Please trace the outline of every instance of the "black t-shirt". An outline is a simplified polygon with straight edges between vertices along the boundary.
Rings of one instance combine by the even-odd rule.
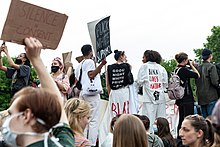
[[[130,67],[128,63],[123,63],[121,64],[116,64],[108,65],[107,69],[108,73],[108,81],[110,86],[112,90],[115,90],[128,85],[127,78],[128,73],[130,69]]]

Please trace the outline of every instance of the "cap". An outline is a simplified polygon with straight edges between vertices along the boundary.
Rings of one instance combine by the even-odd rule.
[[[212,51],[206,48],[204,50],[203,48],[202,55],[202,59],[204,60],[208,59],[209,55],[212,54]]]

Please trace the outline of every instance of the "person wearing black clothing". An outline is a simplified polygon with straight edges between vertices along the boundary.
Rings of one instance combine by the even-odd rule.
[[[11,56],[10,56],[6,45],[4,44],[2,44],[0,50],[0,70],[4,71],[6,73],[6,77],[12,80],[11,83],[11,96],[12,98],[14,94],[23,88],[29,85],[29,83],[31,72],[31,67],[30,62],[26,54],[27,53],[22,53],[16,57],[15,61],[12,60]],[[4,52],[7,58],[7,59],[9,66],[9,67],[4,66],[2,60],[2,58],[1,53]]]
[[[124,51],[120,51],[116,50],[113,52],[115,53],[114,57],[116,61],[117,62],[111,65],[108,65],[107,70],[106,80],[107,84],[107,88],[109,96],[109,101],[106,108],[104,116],[99,129],[100,130],[99,135],[99,143],[102,144],[106,136],[108,135],[109,131],[109,126],[111,119],[117,115],[125,113],[127,114],[131,113],[130,111],[131,101],[130,103],[131,96],[129,92],[129,84],[133,84],[128,82],[128,81],[132,82],[133,77],[129,79],[128,80],[128,75],[129,71],[131,73],[130,64],[126,63],[127,59],[127,56],[126,56]]]
[[[193,115],[194,113],[194,99],[192,89],[190,85],[190,78],[192,78],[196,79],[200,77],[200,75],[196,68],[194,67],[194,63],[188,59],[188,55],[185,53],[180,53],[175,55],[175,58],[178,63],[176,70],[179,68],[181,68],[178,73],[177,73],[181,80],[183,82],[181,86],[185,87],[184,97],[182,99],[176,100],[175,104],[178,106],[179,110],[179,121],[177,130],[178,134],[178,137],[176,138],[179,138],[179,130],[181,127],[181,125],[185,117],[189,115]],[[189,65],[190,67],[189,69],[186,65]]]

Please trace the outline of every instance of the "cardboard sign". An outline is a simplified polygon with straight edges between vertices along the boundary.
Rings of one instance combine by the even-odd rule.
[[[62,36],[63,32],[68,16],[64,15],[66,14],[61,14],[57,12],[47,9],[31,4],[18,0],[12,0],[6,21],[2,32],[1,39],[5,41],[14,42],[23,45],[24,43],[24,38],[27,37],[34,37],[40,40],[43,45],[44,48],[55,49],[56,49],[59,43]]]
[[[88,23],[88,27],[90,35],[90,36],[94,50],[95,54],[96,60],[98,63],[102,61],[102,59],[103,59],[108,56],[108,55],[112,53],[110,43],[110,33],[109,22],[110,16]]]
[[[64,66],[64,73],[68,73],[67,72],[69,68],[69,67],[73,67],[73,65],[71,61],[72,55],[72,50],[71,52],[63,53],[62,54]]]

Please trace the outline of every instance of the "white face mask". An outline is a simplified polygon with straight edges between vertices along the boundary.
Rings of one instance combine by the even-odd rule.
[[[16,142],[16,139],[18,134],[12,131],[11,131],[10,127],[10,123],[12,119],[13,118],[23,114],[23,112],[22,112],[15,114],[6,119],[2,126],[2,133],[4,140],[5,141],[7,145],[14,147],[17,147],[18,146]]]
[[[52,131],[52,127],[49,131],[49,132],[42,133],[28,132],[16,132],[11,130],[10,127],[10,122],[12,119],[13,118],[19,116],[23,114],[23,112],[18,112],[20,113],[17,113],[13,115],[6,119],[3,125],[2,126],[1,130],[4,140],[6,143],[8,145],[12,147],[18,147],[16,140],[18,135],[22,135],[39,136],[44,136],[44,146],[47,147],[48,147],[48,139],[49,135]],[[50,139],[59,147],[63,147],[62,146],[53,135]],[[45,122],[42,120],[38,118],[36,120],[43,125],[45,125]],[[61,126],[64,124],[58,124],[53,127],[54,128],[55,128],[61,125]]]

